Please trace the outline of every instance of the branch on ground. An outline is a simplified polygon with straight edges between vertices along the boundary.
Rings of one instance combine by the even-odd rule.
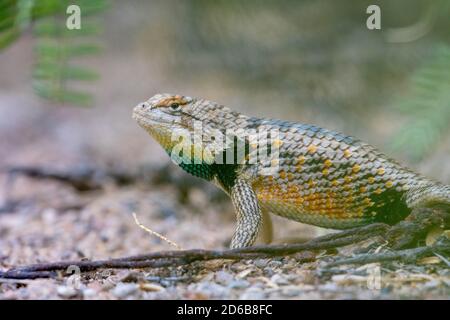
[[[48,167],[32,166],[12,166],[0,168],[0,172],[4,172],[10,176],[9,184],[13,183],[13,178],[19,175],[25,176],[34,179],[57,181],[68,185],[81,192],[102,189],[111,182],[119,186],[141,183],[147,185],[161,185],[169,183],[175,185],[179,193],[179,199],[180,203],[186,203],[188,200],[188,194],[193,187],[201,187],[208,182],[193,177],[187,176],[173,169],[173,164],[166,165],[142,165],[136,170],[130,170],[125,168],[115,167],[103,168],[87,165],[81,165],[66,169],[57,169]],[[226,195],[218,189],[211,194],[212,200],[216,200],[221,201],[226,199]]]
[[[108,268],[126,269],[145,268],[154,268],[169,267],[185,265],[198,261],[205,261],[221,259],[226,260],[240,260],[265,258],[290,255],[302,252],[306,253],[311,251],[332,249],[357,243],[386,233],[388,226],[380,223],[369,225],[319,237],[311,240],[305,243],[247,247],[247,248],[224,250],[205,250],[199,249],[185,250],[163,251],[146,254],[115,259],[92,261],[68,261],[36,264],[27,266],[17,267],[11,269],[0,273],[0,278],[27,279],[56,277],[58,271],[65,271],[71,266],[78,266],[81,271],[93,271]],[[302,262],[312,261],[316,259],[313,254],[305,254],[298,259]]]
[[[125,171],[116,169],[112,170],[103,170],[87,166],[80,166],[66,170],[60,170],[52,168],[33,166],[12,166],[3,170],[11,176],[22,175],[36,179],[45,179],[58,181],[70,185],[79,191],[84,191],[100,189],[107,179],[119,184],[129,184],[137,180],[136,175]]]
[[[399,261],[407,263],[413,263],[425,257],[434,255],[441,256],[439,255],[448,256],[450,253],[450,240],[445,236],[444,236],[430,246],[426,246],[396,251],[390,251],[379,253],[374,253],[362,254],[347,258],[343,258],[327,264],[326,268],[331,268],[343,265],[356,264],[360,265],[363,264],[387,262],[392,261]]]

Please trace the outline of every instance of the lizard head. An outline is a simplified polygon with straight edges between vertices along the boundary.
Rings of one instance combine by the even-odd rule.
[[[231,110],[214,102],[202,99],[198,99],[186,96],[167,94],[157,94],[146,101],[137,105],[133,111],[133,117],[143,129],[144,128],[166,151],[171,152],[175,146],[180,144],[178,137],[191,137],[200,131],[203,147],[212,141],[210,137],[220,132],[240,126],[247,117]]]
[[[174,133],[183,134],[183,133],[188,134],[190,129],[189,123],[186,118],[185,113],[194,102],[194,99],[186,96],[166,94],[156,94],[148,100],[137,105],[133,111],[133,117],[141,127],[147,131],[152,136],[167,150],[173,147],[171,139]]]
[[[133,109],[133,117],[138,123],[142,127],[147,130],[160,129],[168,129],[172,130],[176,127],[181,127],[186,125],[183,122],[183,114],[188,107],[188,105],[193,103],[194,99],[185,96],[165,94],[157,94],[146,101],[139,104]]]

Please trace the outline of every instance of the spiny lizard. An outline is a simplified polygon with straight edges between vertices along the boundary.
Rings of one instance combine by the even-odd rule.
[[[450,187],[430,180],[403,167],[371,146],[352,137],[316,126],[288,121],[256,118],[244,115],[211,101],[178,95],[158,94],[134,108],[133,117],[175,160],[173,151],[180,143],[179,137],[184,134],[193,137],[196,123],[201,125],[202,132],[201,143],[189,145],[190,151],[182,153],[178,163],[187,172],[213,182],[230,195],[237,215],[237,226],[231,242],[232,248],[249,246],[253,244],[264,222],[266,233],[271,233],[270,219],[265,219],[269,212],[297,221],[328,228],[343,229],[379,222],[392,225],[406,218],[415,208],[441,207],[450,211]],[[245,140],[245,160],[249,159],[249,153],[258,151],[249,151],[249,140],[238,132],[251,129],[261,132],[278,131],[278,137],[275,141],[278,152],[276,159],[253,163],[246,161],[220,162],[204,156],[206,147],[217,151],[218,142],[211,138],[213,132],[219,132],[225,135],[235,134],[238,139]],[[219,153],[235,148],[235,142],[232,146],[225,144]],[[270,174],[261,172],[269,167],[277,168]]]

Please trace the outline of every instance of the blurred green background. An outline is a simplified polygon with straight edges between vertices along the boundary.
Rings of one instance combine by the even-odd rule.
[[[59,166],[82,162],[101,163],[117,162],[133,165],[137,162],[166,161],[160,148],[134,124],[130,117],[132,106],[158,92],[177,93],[207,98],[252,115],[287,119],[315,124],[356,136],[429,175],[446,182],[450,181],[449,149],[450,105],[450,1],[438,0],[352,1],[348,0],[290,1],[213,1],[201,0],[179,1],[137,1],[89,0],[80,1],[32,0],[0,0],[0,132],[4,139],[0,143],[1,163],[53,163]],[[66,30],[66,8],[69,3],[79,4],[82,15],[82,30]],[[368,30],[366,7],[375,3],[381,7],[381,30]]]

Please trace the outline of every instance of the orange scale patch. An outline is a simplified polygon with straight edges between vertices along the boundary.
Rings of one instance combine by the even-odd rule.
[[[346,149],[344,152],[344,157],[346,158],[350,158],[352,156],[352,152],[350,150]]]
[[[337,193],[332,191],[328,191],[326,195],[327,197],[327,199],[331,199],[331,200],[336,198],[337,197]]]
[[[307,151],[311,154],[314,154],[317,150],[318,149],[317,146],[316,146],[312,144],[307,147]]]
[[[301,165],[305,163],[306,162],[306,158],[303,156],[299,156],[298,159],[298,164]]]
[[[332,201],[330,201],[326,203],[326,208],[329,209],[333,209],[334,205],[334,202]]]
[[[286,193],[292,197],[298,197],[300,196],[300,192],[299,188],[295,185],[289,185],[287,189]]]
[[[327,168],[331,167],[333,164],[333,162],[329,159],[328,159],[324,161],[324,166]]]
[[[347,203],[353,203],[354,201],[354,197],[350,196],[349,196],[345,198],[344,197],[344,202]]]
[[[352,171],[355,173],[358,173],[361,169],[360,165],[356,164],[352,167]]]
[[[350,184],[345,184],[344,186],[344,190],[351,190],[352,189],[352,185]]]
[[[345,176],[344,179],[345,183],[351,183],[353,179],[353,177],[351,176]]]
[[[303,204],[305,200],[301,197],[296,197],[290,200],[294,203],[294,204],[299,206]]]

